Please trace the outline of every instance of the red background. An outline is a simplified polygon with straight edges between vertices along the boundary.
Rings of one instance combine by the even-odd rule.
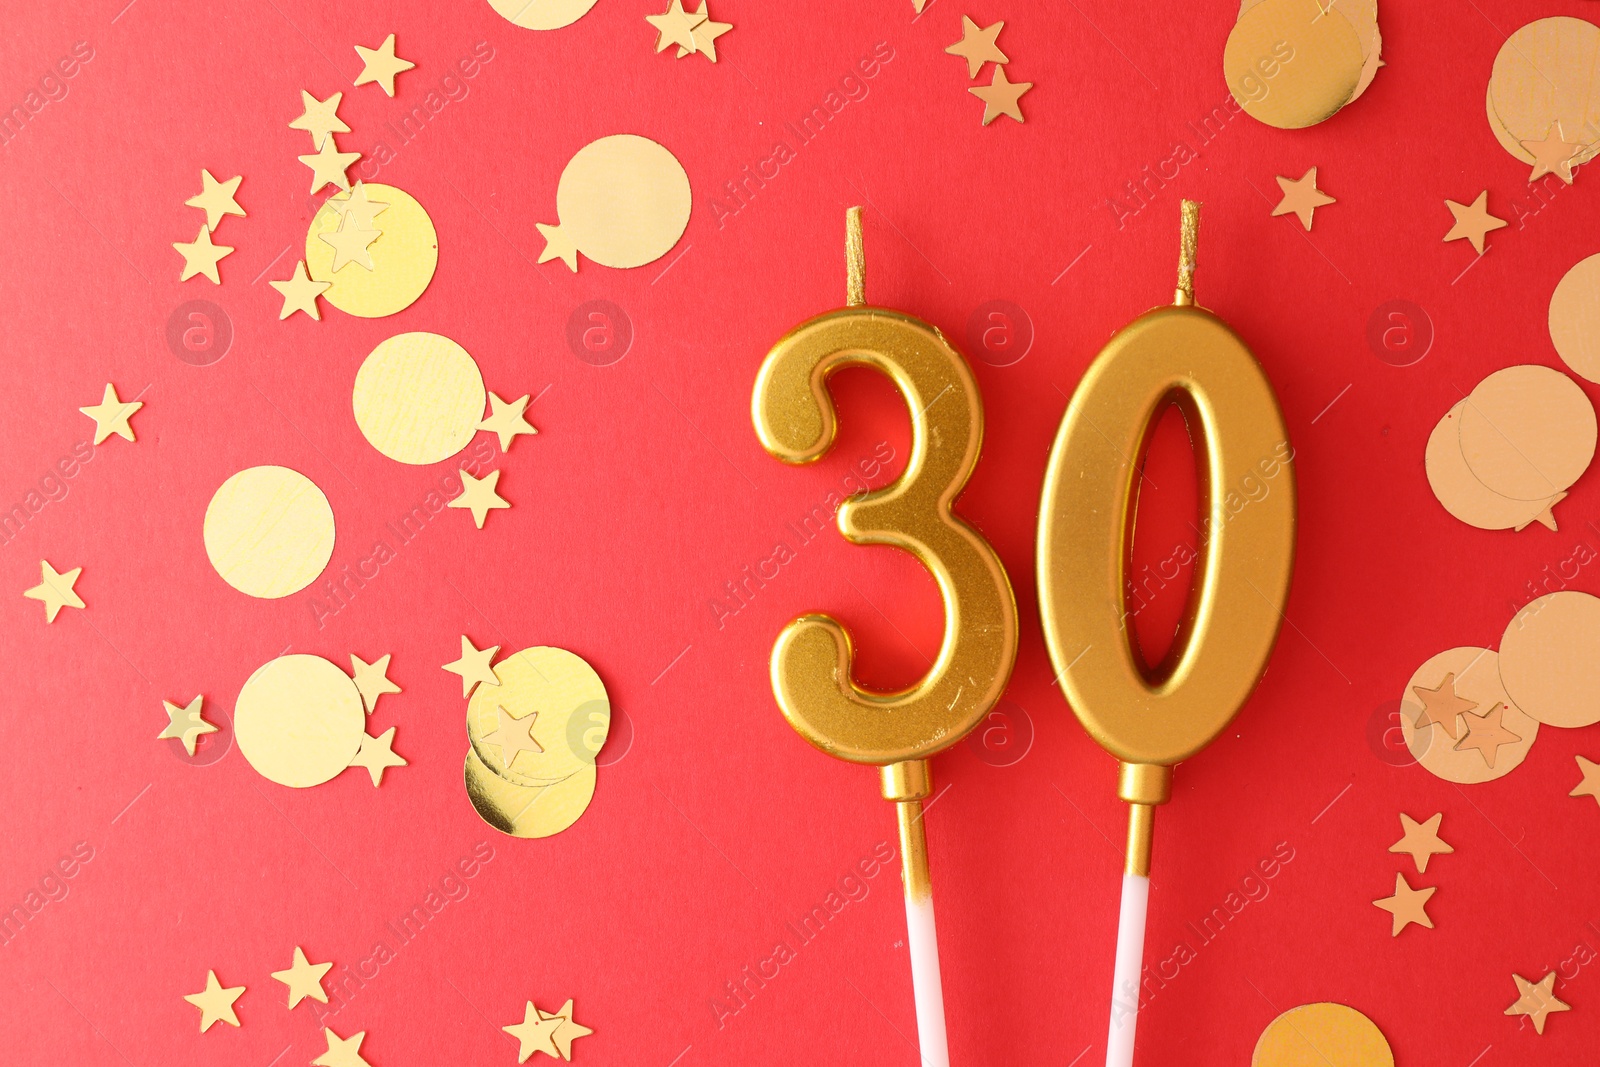
[[[81,39],[94,57],[0,152],[6,392],[0,499],[18,503],[92,428],[79,412],[109,382],[142,401],[135,444],[111,438],[0,552],[7,713],[0,720],[0,904],[18,903],[77,841],[94,855],[0,952],[0,1042],[8,1060],[116,1064],[305,1063],[324,1049],[313,1003],[285,1013],[277,971],[298,943],[353,995],[328,1021],[341,1035],[363,1029],[373,1065],[515,1062],[503,1025],[576,997],[582,1063],[916,1062],[902,910],[892,864],[739,1010],[718,1018],[713,1001],[894,831],[869,771],[827,760],[795,737],[773,707],[765,665],[774,633],[803,610],[834,611],[856,632],[865,682],[903,685],[921,674],[941,635],[936,594],[909,558],[818,537],[720,628],[711,603],[884,440],[904,457],[907,419],[887,384],[856,371],[837,382],[843,432],[824,463],[791,470],[762,453],[749,426],[748,394],[760,357],[787,328],[843,299],[843,209],[865,203],[869,299],[922,316],[966,347],[968,316],[986,299],[1011,300],[1033,324],[1032,350],[1005,368],[973,359],[989,416],[985,453],[959,509],[989,536],[1010,570],[1025,625],[1004,729],[939,757],[928,825],[953,1063],[1093,1063],[1102,1055],[1123,831],[1112,767],[1061,702],[1039,636],[1032,553],[1041,469],[1067,394],[1112,331],[1171,293],[1180,195],[1205,201],[1198,293],[1251,344],[1278,388],[1298,455],[1301,538],[1288,620],[1264,685],[1221,741],[1181,769],[1157,830],[1149,963],[1186,938],[1197,950],[1141,1016],[1139,1062],[1241,1064],[1277,1012],[1318,999],[1354,1004],[1382,1026],[1401,1064],[1573,1063],[1598,1035],[1596,980],[1573,952],[1600,943],[1596,806],[1571,798],[1575,751],[1600,757],[1594,733],[1546,729],[1523,767],[1501,782],[1458,788],[1384,757],[1385,718],[1417,664],[1454,644],[1491,645],[1544,572],[1596,540],[1594,475],[1557,508],[1562,532],[1482,533],[1451,519],[1428,493],[1421,456],[1435,420],[1489,371],[1523,361],[1559,365],[1544,326],[1548,295],[1568,266],[1600,249],[1591,180],[1537,199],[1484,123],[1484,88],[1503,35],[1536,15],[1594,13],[1583,3],[1381,4],[1386,67],[1364,98],[1323,126],[1285,133],[1237,115],[1203,145],[1190,127],[1227,99],[1220,64],[1232,3],[934,4],[915,21],[908,0],[792,5],[716,0],[722,63],[655,53],[651,2],[608,0],[560,32],[522,32],[481,4],[98,1],[8,11],[0,99],[9,107]],[[325,489],[339,523],[332,568],[354,562],[450,468],[406,468],[375,453],[349,416],[354,370],[379,340],[407,329],[443,332],[468,348],[500,395],[540,394],[499,486],[514,505],[482,529],[447,511],[320,629],[306,592],[270,603],[235,593],[208,566],[199,531],[210,493],[238,468],[271,462],[299,468]],[[463,632],[482,645],[563,645],[595,664],[621,713],[590,810],[570,831],[544,842],[505,839],[480,823],[463,794],[464,709],[451,661]],[[390,320],[279,318],[269,279],[288,276],[310,218],[298,91],[344,92],[342,149],[396,149],[377,175],[421,200],[440,233],[439,270],[424,297]],[[394,694],[372,716],[408,760],[375,791],[359,769],[306,792],[267,783],[235,752],[201,767],[175,757],[159,702],[205,694],[208,718],[226,717],[250,672],[287,648],[344,662],[393,653]],[[563,165],[583,143],[619,131],[653,136],[682,160],[695,190],[694,217],[672,257],[629,272],[535,264]],[[711,201],[881,41],[892,51],[868,90],[721,226]],[[244,178],[220,286],[177,280],[201,167]],[[1002,32],[1028,122],[983,126],[955,42],[963,10]],[[486,840],[494,858],[363,986],[348,977],[464,856]],[[166,347],[167,315],[193,297],[221,304],[237,335],[221,362],[191,367]],[[567,348],[568,314],[594,297],[623,307],[636,336],[619,363],[593,367]],[[1368,316],[1392,298],[1423,307],[1436,334],[1426,359],[1397,369],[1367,344]],[[1501,1013],[1527,978],[1560,966],[1568,1012],[1543,1035]],[[1394,854],[1399,813],[1444,813],[1443,836],[1457,848],[1419,877]],[[403,147],[389,130],[482,41],[494,57]],[[1434,929],[1391,934],[1373,905],[1400,871],[1431,886]],[[1502,229],[1479,264],[1467,242],[1444,244],[1446,197],[1469,203],[1486,186]],[[1213,942],[1188,931],[1278,847],[1294,856]],[[1276,185],[1315,164],[1330,195],[1311,235],[1271,214]],[[76,588],[89,605],[45,626],[32,599],[40,559],[85,570]],[[411,70],[393,100],[354,79],[356,53],[394,31]],[[210,969],[249,990],[236,1005],[242,1024],[197,1035],[192,993]],[[1181,141],[1199,154],[1123,222],[1107,203]],[[1159,562],[1187,535],[1181,507],[1140,534],[1140,558]],[[1154,634],[1182,598],[1167,593],[1139,621]],[[1183,487],[1176,451],[1151,472]],[[1189,503],[1183,488],[1151,494],[1162,507]]]

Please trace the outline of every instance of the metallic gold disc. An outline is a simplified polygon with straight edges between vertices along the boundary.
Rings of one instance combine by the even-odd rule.
[[[1489,489],[1471,472],[1461,451],[1460,423],[1464,400],[1450,409],[1430,434],[1426,450],[1426,475],[1435,496],[1452,516],[1477,528],[1487,530],[1522,529],[1535,520],[1553,528],[1555,521],[1550,509],[1564,494],[1535,501],[1518,500],[1502,496]]]
[[[302,590],[320,574],[331,556],[336,536],[334,516],[324,493],[308,478],[290,468],[268,465],[248,468],[232,475],[214,493],[203,520],[203,537],[210,564],[230,586],[250,596],[267,599],[281,598]]]
[[[1522,500],[1546,500],[1571,486],[1586,470],[1593,457],[1598,436],[1595,410],[1580,386],[1560,371],[1540,365],[1520,365],[1499,370],[1482,380],[1462,404],[1460,434],[1461,451],[1470,470],[1487,487],[1500,495]]]
[[[336,273],[333,269],[335,247],[320,239],[322,234],[337,232],[344,217],[338,206],[350,198],[349,191],[334,195],[313,218],[306,237],[305,258],[308,275],[314,280],[332,283],[322,295],[332,306],[357,317],[375,318],[393,314],[411,305],[426,289],[437,265],[438,243],[434,225],[421,204],[404,191],[386,184],[363,184],[369,200],[388,205],[376,221],[382,233],[367,249],[373,264],[371,271],[356,261],[345,263]]]
[[[536,30],[552,30],[565,27],[579,20],[595,6],[598,0],[489,0],[490,5],[498,14],[522,28]]]
[[[565,780],[548,786],[532,787],[513,784],[490,770],[470,748],[465,761],[464,777],[467,794],[475,810],[487,824],[503,833],[520,838],[541,838],[551,836],[568,828],[585,812],[592,798],[596,781],[596,767],[590,762]]]
[[[1370,85],[1379,67],[1383,65],[1381,59],[1381,35],[1377,20],[1377,0],[1342,0],[1335,6],[1330,6],[1329,11],[1341,15],[1349,22],[1356,33],[1364,58],[1360,76],[1349,102],[1352,103],[1361,96]],[[1260,4],[1264,0],[1242,0],[1239,16]]]
[[[688,175],[671,151],[647,138],[627,133],[598,138],[578,151],[565,166],[557,189],[560,240],[571,244],[595,263],[616,268],[632,268],[651,262],[668,253],[686,230],[691,211],[691,191]]]
[[[238,747],[255,771],[273,782],[290,787],[310,787],[328,781],[349,765],[360,749],[365,733],[366,717],[361,695],[352,678],[333,663],[314,655],[294,654],[276,658],[256,670],[242,687],[235,706],[233,726]]]
[[[513,654],[493,664],[499,686],[478,685],[467,710],[467,729],[473,752],[487,769],[516,785],[536,788],[566,779],[586,767],[591,768],[609,730],[609,702],[603,683],[588,662],[561,647],[535,646]]]
[[[1505,630],[1500,643],[1499,672],[1508,695],[1524,713],[1541,722],[1555,727],[1576,728],[1600,722],[1600,598],[1580,591],[1568,590],[1542,596],[1520,610]]]
[[[368,441],[385,456],[407,464],[431,464],[449,457],[467,447],[484,415],[486,393],[479,367],[467,351],[449,338],[434,333],[415,332],[396,335],[380,343],[362,363],[353,385],[352,404],[357,424]]]
[[[1415,671],[1401,695],[1401,728],[1407,748],[1425,769],[1442,779],[1460,784],[1475,784],[1500,778],[1521,764],[1537,736],[1539,723],[1512,704],[1502,684],[1497,653],[1488,649],[1468,646],[1455,648],[1436,654]],[[1518,739],[1496,749],[1492,768],[1480,749],[1455,747],[1469,734],[1467,715],[1487,715],[1499,710],[1499,723]],[[1441,724],[1416,725],[1424,713],[1424,697],[1417,694],[1417,687],[1441,691],[1441,696],[1454,696],[1473,705],[1472,711],[1454,716],[1456,738]]]
[[[1557,352],[1572,371],[1589,381],[1600,383],[1600,253],[1579,262],[1566,273],[1556,287],[1550,302],[1548,320],[1550,336]]]
[[[1251,1062],[1251,1067],[1394,1067],[1394,1057],[1385,1036],[1371,1020],[1355,1009],[1337,1003],[1313,1003],[1293,1008],[1281,1014],[1268,1025],[1259,1038]]]
[[[1515,158],[1530,165],[1535,162],[1535,155],[1526,148],[1506,129],[1495,108],[1492,88],[1486,90],[1486,110],[1488,122],[1492,132],[1501,146]]]
[[[1543,140],[1557,121],[1567,136],[1593,143],[1592,131],[1600,127],[1600,28],[1582,19],[1567,17],[1543,18],[1522,26],[1504,42],[1495,60],[1489,86],[1492,108],[1513,141]],[[1574,158],[1583,163],[1595,154],[1593,145]]]
[[[1360,80],[1365,59],[1360,39],[1348,18],[1329,17],[1316,0],[1264,0],[1244,13],[1230,32],[1224,55],[1224,73],[1228,86],[1245,111],[1266,124],[1283,129],[1301,128],[1326,120],[1351,99]]]

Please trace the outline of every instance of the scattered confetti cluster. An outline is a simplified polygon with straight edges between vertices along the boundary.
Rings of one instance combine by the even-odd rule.
[[[179,281],[185,281],[201,273],[215,284],[221,285],[218,262],[234,251],[233,247],[213,244],[212,237],[224,215],[246,216],[234,197],[243,178],[237,175],[225,182],[218,182],[208,170],[201,169],[202,192],[185,201],[186,205],[204,211],[206,218],[193,242],[175,242],[173,246],[185,260]]]
[[[1489,125],[1497,140],[1512,156],[1532,166],[1530,182],[1552,173],[1571,185],[1574,167],[1591,160],[1600,148],[1600,140],[1591,121],[1590,104],[1600,92],[1600,27],[1576,17],[1543,18],[1522,26],[1507,38],[1496,57],[1487,91],[1486,108]]]
[[[701,0],[699,11],[689,12],[684,9],[681,0],[671,0],[668,8],[663,14],[646,16],[646,21],[658,31],[655,49],[658,54],[671,46],[677,46],[677,59],[692,54],[702,54],[712,63],[717,62],[716,39],[733,28],[731,24],[713,21],[709,17],[706,0]]]
[[[693,201],[687,172],[669,150],[650,139],[628,133],[599,138],[582,147],[566,164],[558,184],[556,202],[558,225],[536,224],[547,243],[537,262],[542,263],[559,258],[576,273],[578,251],[600,265],[625,269],[650,263],[669,252],[686,230]]]
[[[992,62],[994,66],[990,85],[971,86],[968,91],[983,101],[985,106],[982,123],[985,127],[1001,115],[1007,115],[1020,123],[1025,121],[1020,106],[1020,97],[1034,86],[1032,82],[1010,82],[1004,69],[1010,58],[998,47],[997,38],[1006,23],[999,21],[982,28],[968,16],[962,15],[963,34],[960,40],[946,48],[944,52],[963,58],[966,62],[969,80],[977,78],[984,64]]]
[[[1342,1004],[1324,1002],[1301,1005],[1279,1014],[1263,1031],[1256,1045],[1249,1067],[1394,1067],[1394,1057],[1386,1038],[1374,1023],[1361,1012]]]
[[[1428,929],[1435,927],[1426,910],[1426,904],[1438,887],[1433,886],[1417,888],[1411,886],[1402,872],[1396,872],[1394,895],[1372,901],[1375,906],[1392,915],[1392,936],[1397,936],[1410,924],[1414,923]],[[1403,837],[1389,848],[1389,853],[1405,853],[1411,856],[1418,873],[1425,873],[1431,856],[1452,853],[1454,849],[1438,836],[1443,813],[1437,813],[1423,823],[1419,823],[1407,814],[1400,813]]]
[[[515,1037],[519,1043],[518,1063],[524,1063],[535,1053],[541,1053],[566,1061],[572,1058],[572,1044],[575,1039],[592,1034],[593,1030],[577,1023],[573,1017],[573,1000],[569,998],[558,1012],[547,1013],[537,1008],[531,1000],[526,1003],[524,1019],[520,1023],[504,1026],[503,1030]]]
[[[207,972],[206,986],[200,992],[184,995],[183,999],[201,1009],[200,1032],[205,1034],[216,1022],[224,1022],[235,1027],[242,1026],[233,1005],[247,991],[245,986],[223,987],[213,969]],[[328,996],[321,984],[323,976],[334,966],[331,962],[312,964],[297,945],[290,968],[270,973],[272,978],[284,984],[288,988],[287,1007],[291,1010],[307,997],[328,1004]],[[332,1029],[324,1028],[327,1050],[311,1061],[313,1067],[372,1067],[359,1052],[367,1032],[361,1031],[347,1039],[339,1037]]]
[[[1377,0],[1346,0],[1324,7],[1319,0],[1242,0],[1239,16],[1229,36],[1224,53],[1224,72],[1228,87],[1244,111],[1265,124],[1282,129],[1302,128],[1324,121],[1364,94],[1382,63],[1380,56],[1382,42],[1377,19]]]

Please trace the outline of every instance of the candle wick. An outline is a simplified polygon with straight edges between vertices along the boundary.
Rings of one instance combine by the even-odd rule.
[[[854,206],[847,209],[846,220],[846,238],[845,245],[847,265],[847,306],[855,307],[865,305],[864,284],[865,265],[862,232],[862,207]]]
[[[1195,303],[1194,294],[1194,275],[1196,267],[1200,203],[1184,199],[1181,206],[1180,256],[1174,304],[1178,306],[1191,306]]]

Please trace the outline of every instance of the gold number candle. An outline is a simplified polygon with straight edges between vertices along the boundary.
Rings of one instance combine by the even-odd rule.
[[[815,462],[835,440],[836,418],[827,383],[828,375],[847,366],[870,366],[890,378],[910,409],[912,441],[907,466],[895,483],[841,503],[836,520],[842,534],[853,543],[892,545],[911,553],[935,578],[943,603],[946,627],[937,658],[923,680],[899,692],[870,692],[853,681],[851,638],[835,620],[823,614],[801,615],[782,630],[771,653],[771,681],[777,704],[792,728],[817,748],[840,759],[879,767],[883,797],[896,804],[921,1056],[929,1067],[948,1065],[934,920],[921,803],[931,792],[927,758],[956,743],[986,717],[1009,679],[1018,647],[1015,599],[1002,563],[982,536],[950,511],[978,460],[984,424],[979,389],[964,359],[932,325],[897,311],[865,306],[859,207],[847,213],[847,307],[822,314],[794,328],[771,349],[759,371],[752,398],[752,421],[764,449],[787,464]]]
[[[1121,762],[1118,794],[1131,808],[1107,1056],[1108,1067],[1131,1065],[1137,1015],[1154,808],[1170,799],[1172,766],[1202,750],[1228,725],[1263,674],[1282,619],[1292,571],[1296,510],[1291,448],[1273,389],[1248,348],[1220,318],[1192,303],[1199,205],[1184,200],[1178,292],[1173,305],[1152,310],[1120,329],[1092,363],[1067,408],[1050,456],[1043,488],[1036,558],[1045,641],[1065,695],[1092,739]],[[1159,664],[1145,664],[1129,623],[1123,592],[1144,449],[1158,417],[1172,401],[1186,417],[1202,482],[1203,543],[1187,611],[1168,656]]]

